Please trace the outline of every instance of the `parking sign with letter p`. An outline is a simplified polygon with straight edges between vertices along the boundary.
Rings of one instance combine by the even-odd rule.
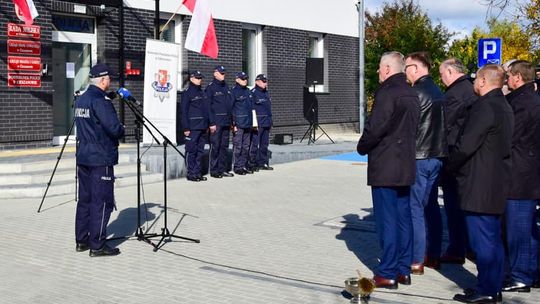
[[[478,69],[487,64],[501,64],[502,60],[502,38],[482,38],[484,39],[479,39],[478,44]]]

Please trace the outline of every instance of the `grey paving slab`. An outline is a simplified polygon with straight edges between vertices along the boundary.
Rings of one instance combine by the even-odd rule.
[[[210,180],[202,183],[191,183],[183,179],[168,181],[168,226],[172,233],[201,240],[200,244],[178,240],[167,243],[156,253],[149,244],[134,239],[114,241],[123,253],[116,257],[90,258],[87,253],[76,253],[74,249],[74,223],[75,203],[72,195],[47,198],[41,213],[36,213],[40,199],[8,199],[0,202],[0,225],[2,248],[0,252],[0,303],[250,303],[350,303],[341,293],[343,280],[356,274],[356,269],[370,277],[380,255],[376,235],[369,224],[371,203],[370,189],[366,185],[366,166],[356,163],[316,159],[275,165],[275,170],[256,173],[252,175]],[[426,270],[426,275],[413,277],[413,285],[400,288],[396,291],[374,291],[370,303],[449,303],[453,295],[474,282],[475,266],[468,262],[463,266],[444,266],[441,271]],[[132,235],[136,228],[136,187],[131,186],[116,189],[117,211],[113,213],[109,227],[110,236]],[[144,184],[144,196],[148,208],[143,208],[144,228],[157,233],[163,226],[163,184]],[[529,294],[505,295],[505,303],[538,303],[540,291],[534,290]]]

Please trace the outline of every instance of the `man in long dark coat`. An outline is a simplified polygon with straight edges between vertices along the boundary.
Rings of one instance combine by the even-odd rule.
[[[501,216],[505,210],[511,166],[511,145],[514,122],[513,113],[503,94],[501,89],[504,83],[505,71],[498,65],[489,64],[483,67],[478,71],[474,86],[475,91],[480,97],[472,106],[467,120],[453,152],[450,154],[449,163],[450,169],[455,171],[459,186],[460,208],[464,210],[470,245],[476,256],[476,262],[478,273],[476,288],[454,296],[454,300],[467,303],[496,303],[499,298],[504,278],[504,251],[501,236]]]
[[[407,83],[404,71],[404,62],[403,55],[397,52],[387,52],[381,57],[378,73],[381,84],[375,95],[375,104],[357,146],[358,153],[362,155],[369,154],[368,163],[368,183],[372,188],[372,199],[377,231],[383,253],[374,279],[376,287],[394,289],[398,288],[398,283],[406,285],[412,284],[410,277],[412,258],[412,229],[411,212],[409,203],[410,187],[415,182],[415,144],[416,132],[420,111],[417,93]]]

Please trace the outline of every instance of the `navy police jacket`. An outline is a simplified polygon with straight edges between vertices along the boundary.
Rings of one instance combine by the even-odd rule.
[[[252,101],[252,96],[251,92],[247,86],[243,86],[236,84],[232,91],[232,95],[234,100],[233,105],[232,113],[233,121],[233,125],[239,128],[251,128],[253,124],[252,119],[252,112],[253,108]]]
[[[261,127],[272,127],[271,99],[267,90],[261,88],[256,85],[251,91],[253,98],[253,108],[255,109],[257,118],[258,126]]]
[[[218,126],[230,126],[232,122],[231,121],[232,99],[231,93],[225,81],[220,81],[214,78],[212,82],[208,85],[205,92],[209,101],[210,105],[210,121],[214,124]]]
[[[77,129],[77,142],[76,159],[78,165],[95,166],[111,166],[118,163],[118,139],[124,135],[124,126],[120,123],[115,109],[111,102],[106,96],[106,92],[94,85],[90,85],[87,90],[76,102],[76,106],[74,115]]]
[[[195,85],[190,82],[188,88],[182,92],[181,96],[182,118],[182,124],[184,128],[184,131],[195,130],[206,130],[209,126],[210,121],[209,118],[209,111],[208,100],[206,95],[200,86]]]

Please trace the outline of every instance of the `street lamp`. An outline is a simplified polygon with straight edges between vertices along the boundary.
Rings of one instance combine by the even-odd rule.
[[[364,10],[364,0],[359,0],[356,4],[357,9],[358,13],[358,27],[359,49],[359,130],[361,134],[364,128],[365,118],[365,112],[364,108],[365,102],[365,76],[364,51],[365,29],[365,24],[364,19],[365,15]]]

